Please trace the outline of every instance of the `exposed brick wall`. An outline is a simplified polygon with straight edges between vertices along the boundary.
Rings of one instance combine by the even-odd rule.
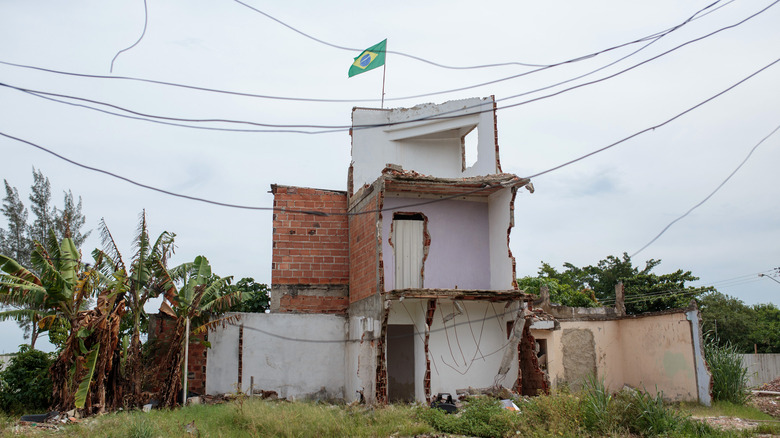
[[[149,340],[154,346],[155,357],[151,359],[152,363],[147,365],[152,369],[156,368],[165,374],[170,365],[162,364],[170,344],[170,337],[176,330],[176,321],[171,317],[161,314],[150,315],[149,328]],[[188,361],[188,391],[200,394],[205,394],[206,381],[207,347],[201,341],[208,338],[205,334],[195,336],[191,335],[190,339]],[[158,380],[165,376],[156,376]]]
[[[343,213],[335,216],[318,216],[307,214],[276,211],[273,216],[273,237],[272,284],[349,284],[349,245],[347,216],[342,215],[347,211],[347,194],[343,192],[307,188],[289,187],[273,185],[274,207],[299,210],[321,211],[328,213]]]
[[[381,245],[378,233],[378,225],[382,219],[379,212],[366,214],[349,216],[349,259],[350,263],[349,280],[350,289],[349,294],[349,302],[353,303],[377,293],[380,281],[381,267],[378,262]],[[354,211],[361,212],[372,210],[377,210],[381,208],[381,194],[376,190]]]
[[[284,295],[280,299],[280,313],[314,313],[337,314],[345,314],[349,304],[349,298],[345,296],[341,297],[323,296],[310,296],[300,295],[296,296]]]
[[[348,306],[347,292],[349,281],[349,242],[348,219],[344,214],[347,210],[347,196],[345,192],[306,188],[271,185],[274,196],[274,207],[278,209],[317,211],[327,213],[342,213],[338,215],[322,216],[276,210],[273,216],[272,287],[272,311],[302,313],[328,313],[345,314]],[[325,286],[342,285],[345,293],[333,293],[332,289],[317,290],[316,285]],[[298,295],[297,290],[308,288],[308,293]]]

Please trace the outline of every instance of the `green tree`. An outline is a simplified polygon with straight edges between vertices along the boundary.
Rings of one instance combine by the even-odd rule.
[[[51,369],[54,408],[61,410],[68,410],[74,408],[85,408],[87,413],[98,412],[121,404],[121,393],[114,392],[105,382],[117,373],[118,361],[114,361],[119,341],[119,325],[124,312],[124,300],[117,300],[118,291],[107,288],[101,288],[102,280],[98,271],[81,262],[79,253],[72,239],[66,238],[58,245],[54,231],[50,229],[46,247],[37,242],[30,261],[38,275],[6,256],[0,254],[0,301],[14,305],[19,309],[0,313],[0,319],[18,318],[21,312],[40,315],[40,325],[45,326],[57,322],[68,328],[68,336]],[[95,306],[89,310],[88,305],[93,297],[97,298]]]
[[[713,334],[714,342],[721,347],[732,346],[740,353],[752,353],[756,350],[760,353],[780,353],[780,309],[772,304],[758,304],[750,306],[745,304],[742,300],[717,292],[713,292],[701,296],[698,301],[702,317],[703,331]]]
[[[183,349],[185,340],[189,338],[188,326],[191,334],[204,334],[211,328],[236,320],[238,317],[216,318],[214,316],[224,312],[240,300],[241,291],[224,294],[220,293],[232,278],[230,277],[221,278],[212,274],[211,267],[207,259],[198,255],[193,262],[185,263],[162,273],[169,275],[163,286],[166,299],[176,320],[176,326],[170,338],[170,345],[164,363],[170,365],[170,373],[164,381],[160,396],[162,406],[174,406],[178,395],[182,388],[182,375],[184,359]]]
[[[239,298],[227,311],[238,312],[262,313],[270,308],[269,288],[266,284],[256,283],[254,278],[246,277],[233,284],[227,284],[220,292],[220,296],[239,294]]]
[[[570,263],[563,263],[564,270],[560,272],[550,265],[543,262],[537,277],[546,281],[555,280],[562,292],[570,295],[572,291],[579,291],[581,295],[590,296],[597,302],[603,304],[615,304],[615,287],[618,282],[623,282],[624,286],[626,310],[630,315],[651,311],[657,311],[686,306],[691,299],[714,288],[694,288],[685,284],[699,279],[689,271],[678,270],[668,274],[656,274],[651,271],[660,264],[661,260],[649,259],[643,268],[635,267],[627,253],[623,253],[622,258],[611,255],[594,265],[578,267]],[[575,299],[568,302],[583,302],[578,296],[574,294],[573,298],[561,298],[561,299]]]
[[[34,242],[46,242],[50,231],[54,232],[58,243],[67,237],[71,238],[78,249],[92,231],[81,232],[86,220],[82,212],[82,202],[80,196],[76,204],[73,194],[69,191],[64,193],[63,206],[62,210],[51,206],[51,185],[49,179],[39,170],[33,169],[33,182],[29,199],[31,203],[30,208],[33,214],[32,223],[28,223],[28,211],[22,202],[17,189],[4,180],[6,193],[1,210],[8,223],[8,230],[0,229],[0,253],[14,259],[22,266],[30,267],[37,275],[31,259],[35,246]],[[24,331],[25,339],[30,338],[30,348],[34,348],[39,332],[38,320],[21,317],[16,322]],[[20,315],[26,314],[20,311]],[[33,318],[36,314],[30,314]]]
[[[532,293],[536,295],[540,295],[542,286],[547,286],[550,296],[551,303],[574,307],[596,307],[598,304],[592,297],[587,289],[579,290],[575,289],[571,284],[561,283],[559,279],[550,277],[532,277],[528,276],[517,280],[518,287],[528,293]]]
[[[165,272],[168,258],[173,252],[175,234],[165,231],[152,243],[149,237],[145,210],[140,214],[137,234],[132,244],[135,252],[128,268],[109,229],[104,220],[100,221],[100,231],[104,250],[93,250],[93,258],[103,261],[98,267],[106,278],[111,278],[111,288],[116,290],[125,301],[128,309],[124,323],[130,327],[130,339],[125,361],[124,374],[125,385],[129,393],[127,398],[130,406],[136,406],[141,403],[143,372],[141,345],[142,324],[148,316],[143,308],[149,300],[158,296],[163,290],[161,283],[167,279]]]

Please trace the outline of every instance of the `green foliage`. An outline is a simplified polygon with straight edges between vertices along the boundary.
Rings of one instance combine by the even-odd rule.
[[[611,409],[612,396],[609,392],[604,383],[604,379],[599,380],[595,376],[591,375],[585,381],[583,389],[582,402],[582,411],[583,423],[586,429],[593,432],[605,433],[611,431],[616,425],[616,419]]]
[[[226,295],[238,292],[241,298],[231,306],[228,311],[237,312],[247,312],[264,313],[270,306],[269,287],[265,284],[255,282],[254,278],[246,277],[233,284],[229,284],[222,288],[220,295]]]
[[[6,412],[20,414],[20,413],[45,412],[51,403],[52,383],[49,374],[49,369],[53,362],[51,355],[28,347],[24,345],[19,352],[11,359],[7,368],[0,373],[0,409]]]
[[[30,268],[37,275],[44,274],[36,269],[32,260],[36,241],[45,245],[51,232],[55,235],[55,241],[59,242],[70,237],[78,249],[92,231],[81,232],[86,220],[82,212],[81,197],[76,204],[73,194],[69,191],[64,193],[63,206],[62,210],[51,206],[51,184],[41,171],[33,169],[33,183],[29,197],[33,218],[32,223],[28,223],[28,212],[20,198],[18,190],[5,180],[6,195],[1,210],[9,225],[7,230],[0,228],[0,253],[17,261],[21,265]],[[13,309],[20,310],[14,319],[23,330],[25,339],[29,339],[33,349],[41,328],[39,322],[43,315],[34,312],[24,311],[27,307],[14,306]]]
[[[724,345],[718,342],[715,336],[708,333],[704,340],[705,354],[705,359],[710,369],[713,382],[712,393],[714,400],[726,401],[737,404],[745,404],[748,398],[747,383],[747,371],[736,348],[728,343]]]
[[[557,304],[574,307],[595,307],[599,304],[593,300],[587,289],[580,290],[576,289],[570,284],[562,284],[558,278],[548,277],[526,277],[517,279],[518,287],[528,293],[538,295],[542,294],[540,290],[542,286],[547,286],[550,296],[550,301]]]
[[[475,397],[467,400],[460,412],[456,415],[448,414],[439,409],[431,408],[424,408],[418,411],[418,418],[428,423],[436,429],[442,432],[462,435],[484,437],[501,437],[514,433],[521,424],[521,417],[515,412],[504,409],[498,400],[487,397]]]
[[[550,288],[552,301],[568,305],[593,302],[611,306],[615,301],[615,287],[618,282],[624,282],[626,312],[632,314],[686,307],[691,299],[713,289],[709,288],[693,288],[685,284],[699,279],[689,271],[678,270],[667,274],[657,274],[650,272],[662,262],[654,259],[646,260],[644,268],[634,267],[628,253],[623,253],[622,258],[610,255],[593,266],[577,267],[570,263],[563,263],[564,270],[560,272],[550,265],[543,262],[537,277]],[[526,278],[519,280],[520,284],[538,287]],[[557,289],[554,295],[553,288]]]
[[[741,300],[714,291],[703,296],[698,299],[702,320],[703,330],[717,335],[714,340],[721,346],[730,345],[737,349],[738,353],[753,353],[756,349],[760,353],[780,353],[780,309],[772,304],[759,304],[748,306]]]
[[[89,393],[89,388],[92,382],[96,363],[100,349],[100,345],[98,342],[89,352],[86,357],[86,373],[81,381],[75,394],[75,406],[80,409],[84,408],[85,403]]]

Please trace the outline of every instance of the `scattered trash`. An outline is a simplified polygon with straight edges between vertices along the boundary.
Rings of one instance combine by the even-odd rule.
[[[449,414],[457,412],[457,408],[450,393],[439,393],[436,397],[431,403],[431,408],[441,409],[442,410]]]
[[[520,410],[518,407],[512,400],[508,399],[502,399],[501,402],[503,407],[508,410],[520,412]]]

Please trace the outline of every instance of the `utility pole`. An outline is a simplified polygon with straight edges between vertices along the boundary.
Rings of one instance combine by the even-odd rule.
[[[773,277],[762,273],[757,275],[760,277],[763,277],[768,278],[774,281],[779,284],[780,284],[780,281],[779,281]]]

